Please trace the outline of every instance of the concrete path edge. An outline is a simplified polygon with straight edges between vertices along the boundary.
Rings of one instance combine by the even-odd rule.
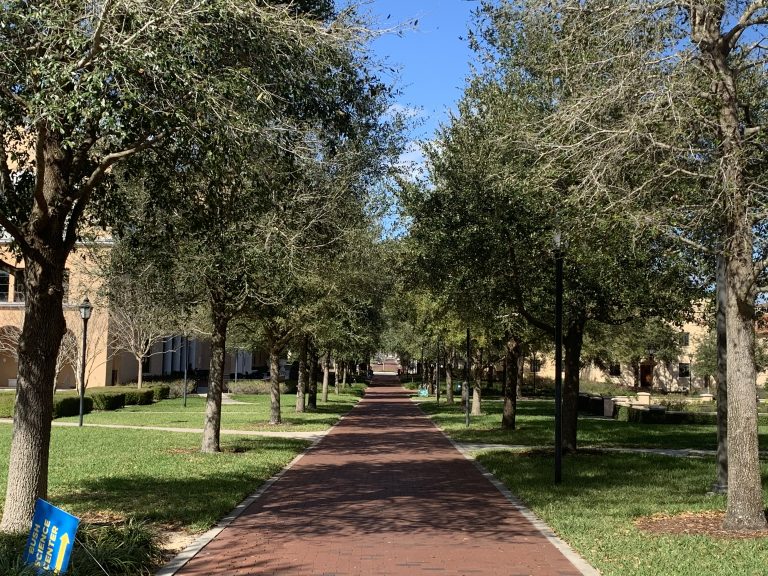
[[[247,497],[234,508],[228,515],[224,517],[212,528],[200,536],[156,572],[154,576],[173,576],[204,548],[208,544],[236,519],[254,502],[258,499],[290,469],[322,440],[322,436],[314,440],[303,452],[299,454],[280,471],[262,484],[257,491]]]
[[[309,446],[292,460],[281,470],[262,484],[253,494],[247,497],[234,508],[228,515],[224,517],[212,528],[197,538],[188,546],[155,572],[155,576],[173,576],[193,558],[208,544],[244,512],[252,504],[257,500],[276,482],[282,477],[307,454],[319,444],[328,432],[337,426],[352,410],[345,414],[328,430],[322,431],[321,436],[314,438]]]
[[[601,573],[587,562],[572,548],[563,540],[557,536],[551,528],[542,520],[535,515],[520,499],[510,492],[508,488],[480,463],[475,458],[472,454],[457,443],[441,428],[435,426],[461,454],[475,466],[478,470],[529,522],[551,543],[585,576],[600,576]],[[418,406],[419,402],[413,401]]]

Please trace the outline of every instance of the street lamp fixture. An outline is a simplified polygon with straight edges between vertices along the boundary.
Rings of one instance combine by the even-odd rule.
[[[82,353],[81,362],[79,400],[79,425],[81,428],[83,424],[84,404],[85,378],[86,355],[87,335],[87,325],[92,313],[93,307],[86,295],[79,307],[80,315],[83,321]]]

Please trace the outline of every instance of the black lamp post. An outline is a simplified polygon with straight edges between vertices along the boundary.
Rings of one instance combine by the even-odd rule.
[[[563,258],[560,233],[556,232],[554,238],[555,280],[555,401],[555,484],[560,484],[562,477],[562,347],[563,285]]]
[[[440,341],[438,336],[436,344],[437,349],[436,354],[436,374],[435,378],[436,394],[436,401],[439,406],[440,400]]]
[[[79,394],[79,425],[81,428],[83,424],[84,404],[85,378],[86,355],[87,337],[87,330],[88,320],[90,319],[93,307],[86,296],[79,307],[80,314],[83,321],[82,354],[81,359],[81,378]]]

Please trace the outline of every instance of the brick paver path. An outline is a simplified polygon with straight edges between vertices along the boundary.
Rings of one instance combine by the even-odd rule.
[[[466,458],[457,451],[392,378],[380,377],[348,416],[303,457],[227,528],[176,573],[181,576],[240,575],[407,575],[466,574],[511,576],[524,575],[577,575],[581,574]]]

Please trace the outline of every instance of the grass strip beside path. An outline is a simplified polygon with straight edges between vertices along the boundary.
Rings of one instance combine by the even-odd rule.
[[[457,442],[473,442],[493,444],[507,444],[533,446],[552,446],[554,439],[554,400],[519,400],[516,430],[505,430],[501,428],[502,404],[500,400],[486,400],[482,402],[483,415],[471,417],[470,428],[465,427],[463,406],[457,403],[450,406],[443,403],[438,407],[433,398],[418,400],[422,409],[431,419]],[[684,425],[632,423],[588,416],[579,418],[577,439],[579,447],[622,447],[715,450],[717,446],[716,427],[712,425]],[[760,426],[760,445],[762,450],[768,450],[768,426]]]
[[[296,396],[292,394],[281,394],[282,424],[276,426],[269,424],[270,401],[268,395],[233,395],[230,399],[242,403],[222,405],[221,427],[227,430],[292,432],[299,431],[322,431],[332,426],[358,402],[356,394],[330,395],[328,404],[318,403],[317,410],[296,414],[294,410]],[[194,395],[188,397],[185,408],[182,399],[171,399],[144,406],[129,406],[113,411],[95,411],[84,416],[86,424],[115,424],[133,426],[150,426],[199,429],[203,428],[205,409],[205,398]],[[77,422],[78,417],[57,418],[56,422]]]
[[[173,434],[148,430],[121,430],[86,428],[54,428],[52,432],[51,457],[49,471],[49,501],[77,516],[93,520],[132,517],[160,525],[168,525],[192,532],[202,532],[214,524],[244,498],[288,463],[308,445],[306,441],[260,437],[222,437],[222,454],[200,454],[200,437],[196,435]],[[12,428],[3,426],[0,430],[0,459],[7,461]],[[4,495],[8,469],[0,467],[0,488]]]
[[[727,539],[679,534],[669,535],[642,532],[633,524],[637,518],[658,514],[673,514],[725,509],[725,497],[705,495],[714,478],[714,460],[634,454],[580,454],[566,456],[563,465],[563,483],[556,487],[553,482],[553,455],[540,452],[522,454],[505,451],[480,453],[477,459],[590,563],[607,576],[721,576],[725,574],[765,574],[768,566],[768,547],[765,539]],[[768,474],[768,468],[763,464],[763,478]]]

